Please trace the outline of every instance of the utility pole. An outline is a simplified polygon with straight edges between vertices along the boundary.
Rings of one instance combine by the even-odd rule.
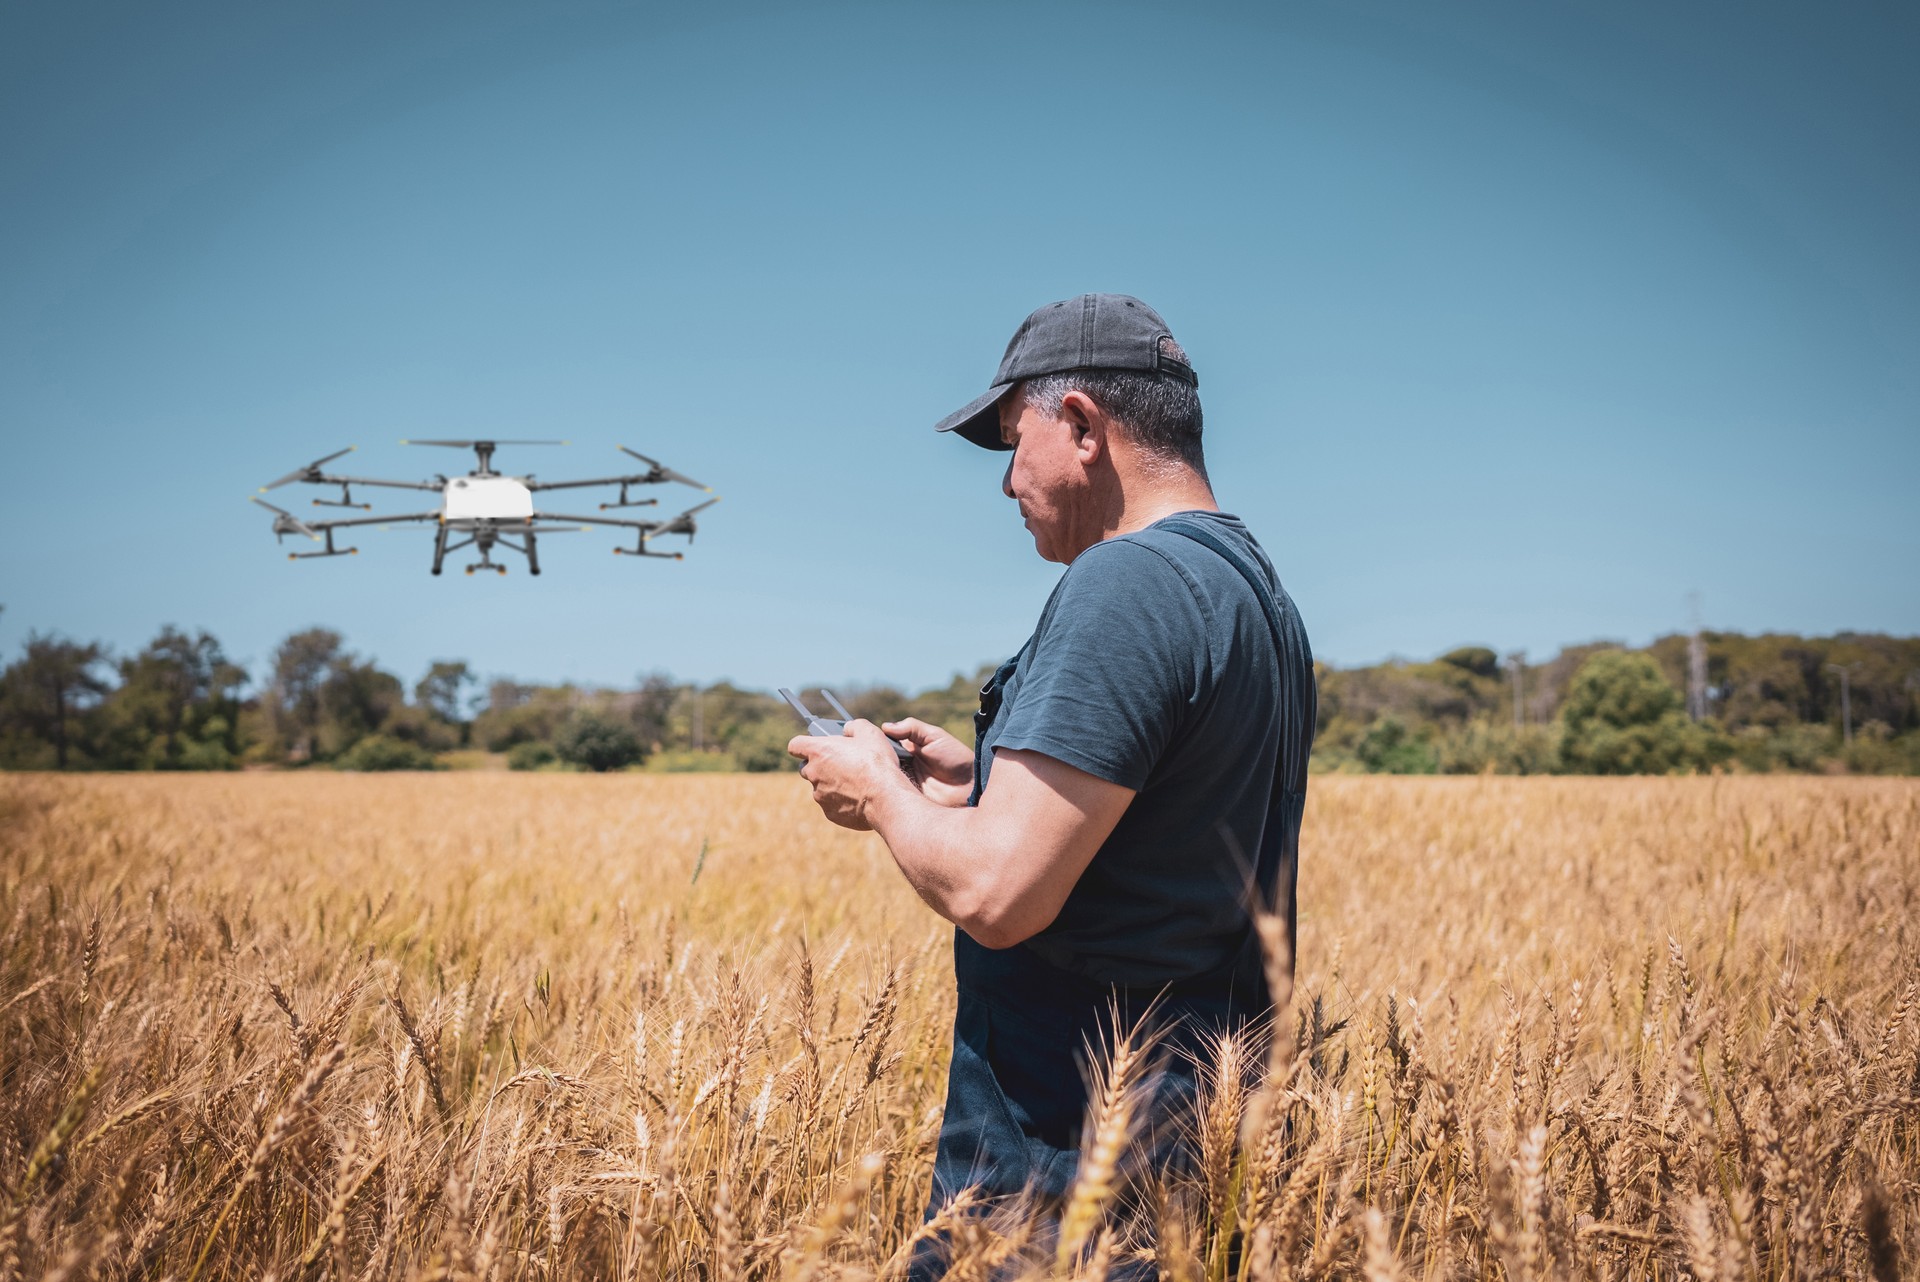
[[[703,690],[696,685],[694,689],[691,734],[693,751],[703,751]]]
[[[1513,708],[1514,725],[1517,731],[1524,726],[1524,711],[1523,696],[1525,665],[1525,650],[1509,652],[1506,658],[1513,685]]]
[[[1852,738],[1850,704],[1850,675],[1857,664],[1844,665],[1829,663],[1825,667],[1840,674],[1842,690],[1843,728],[1843,746],[1850,750],[1853,742]]]
[[[1688,593],[1691,631],[1688,647],[1688,680],[1687,703],[1688,715],[1695,723],[1704,720],[1707,714],[1707,657],[1701,622],[1700,593],[1696,590]]]

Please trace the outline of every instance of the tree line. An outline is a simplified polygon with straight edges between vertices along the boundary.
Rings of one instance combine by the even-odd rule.
[[[1829,637],[1707,632],[1663,637],[1640,650],[1606,642],[1571,646],[1539,665],[1480,646],[1458,648],[1434,660],[1319,670],[1319,722],[1314,763],[1322,769],[1403,773],[1520,773],[1633,774],[1716,770],[1920,774],[1920,639],[1845,632]]]
[[[315,627],[291,634],[273,651],[265,676],[256,680],[208,633],[169,626],[138,652],[117,657],[103,644],[33,632],[0,677],[0,769],[223,770],[253,766],[377,770],[509,766],[515,769],[781,770],[792,766],[784,748],[798,721],[774,695],[725,683],[700,685],[644,673],[630,689],[482,679],[462,660],[435,661],[412,685],[351,649],[337,631]],[[1678,773],[1717,770],[1920,774],[1920,639],[1846,633],[1824,638],[1710,633],[1665,637],[1640,650],[1604,643],[1569,647],[1537,666],[1473,645],[1426,662],[1395,661],[1349,669],[1316,664],[1320,717],[1313,765],[1319,770],[1404,773]],[[915,694],[884,685],[839,691],[854,714],[877,721],[912,716],[946,727],[970,743],[976,692],[991,666]]]
[[[0,676],[0,768],[71,770],[220,770],[247,767],[329,767],[352,770],[461,768],[505,763],[516,769],[779,770],[792,765],[784,746],[799,727],[797,716],[777,697],[724,682],[702,686],[647,673],[631,689],[482,680],[463,660],[435,661],[412,685],[349,648],[340,632],[318,626],[293,633],[274,649],[265,676],[256,683],[207,631],[191,633],[169,626],[135,654],[116,658],[104,644],[34,632]],[[969,737],[978,677],[957,676],[950,685],[910,695],[886,685],[838,691],[854,714],[877,720],[914,715]]]

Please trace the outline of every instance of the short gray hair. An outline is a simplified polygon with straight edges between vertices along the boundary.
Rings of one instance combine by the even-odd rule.
[[[1090,397],[1122,427],[1131,441],[1148,453],[1183,463],[1206,478],[1202,446],[1203,415],[1196,385],[1161,371],[1085,369],[1040,376],[1022,383],[1021,392],[1028,404],[1044,413],[1057,416],[1068,393],[1078,391]],[[1171,338],[1161,339],[1164,354],[1185,363],[1185,354]]]

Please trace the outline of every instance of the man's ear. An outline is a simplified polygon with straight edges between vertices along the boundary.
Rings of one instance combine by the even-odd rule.
[[[1105,451],[1108,419],[1097,403],[1080,390],[1067,392],[1063,397],[1059,417],[1071,430],[1077,457],[1084,466],[1091,466]]]

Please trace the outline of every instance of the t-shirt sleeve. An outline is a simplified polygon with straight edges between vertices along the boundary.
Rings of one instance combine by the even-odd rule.
[[[1208,667],[1206,622],[1196,590],[1179,566],[1151,547],[1122,539],[1091,547],[1069,568],[1049,613],[1023,659],[1018,690],[993,747],[1040,752],[1113,783],[1139,791],[1197,703]]]

